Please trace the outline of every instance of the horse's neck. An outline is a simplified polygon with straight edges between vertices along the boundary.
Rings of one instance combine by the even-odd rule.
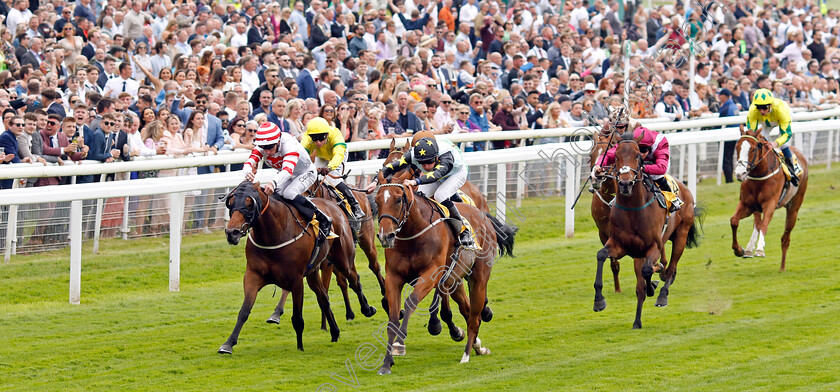
[[[297,232],[294,228],[300,227],[295,222],[298,220],[294,213],[295,208],[283,201],[279,200],[274,200],[269,196],[264,202],[268,204],[263,213],[262,212],[253,227],[256,232],[255,236],[260,242],[264,241],[272,243],[279,241],[284,241],[294,236]],[[308,223],[304,217],[304,225]]]
[[[404,228],[406,227],[410,228],[414,232],[418,232],[430,224],[430,217],[433,222],[436,217],[435,210],[431,207],[430,202],[425,200],[420,195],[414,195],[414,202],[409,212],[409,217]]]
[[[766,154],[763,158],[759,155],[756,158],[758,161],[755,167],[753,167],[749,174],[755,176],[762,176],[770,173],[771,171],[776,169],[780,163],[776,154],[775,150],[771,149],[770,151],[766,152]],[[758,154],[761,152],[755,147],[752,147],[755,149],[755,153]],[[771,148],[768,145],[767,148]]]

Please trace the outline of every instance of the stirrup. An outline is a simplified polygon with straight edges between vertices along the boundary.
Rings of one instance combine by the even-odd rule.
[[[677,196],[672,202],[669,212],[675,212],[681,209],[682,205],[684,204],[681,199]]]
[[[325,241],[319,240],[321,239],[316,239],[316,244],[313,250],[308,263],[304,272],[303,276],[308,276],[312,271],[317,270],[317,265],[321,263],[317,263],[317,256],[319,255],[322,245]],[[320,238],[320,233],[319,236]]]
[[[460,233],[459,238],[459,245],[463,248],[467,250],[477,250],[478,248],[476,244],[472,238],[472,236],[469,230],[465,229]]]

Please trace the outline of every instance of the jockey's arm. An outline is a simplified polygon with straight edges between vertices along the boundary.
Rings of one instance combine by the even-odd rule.
[[[644,168],[644,172],[650,175],[663,175],[667,173],[670,159],[669,145],[667,139],[661,141],[656,150],[651,152],[653,155],[653,163],[645,164]]]
[[[273,180],[273,184],[275,188],[276,188],[282,185],[291,178],[300,155],[296,152],[290,152],[284,156],[281,166],[278,171]]]
[[[791,127],[791,115],[789,107],[782,102],[778,106],[778,110],[774,106],[774,110],[776,113],[776,122],[778,123],[780,135],[775,141],[776,146],[781,146],[788,142],[792,136]]]
[[[746,124],[745,125],[746,128],[751,131],[754,132],[757,130],[760,123],[760,114],[755,105],[751,105],[748,111]]]
[[[342,140],[342,142],[334,144],[332,150],[332,157],[329,162],[327,167],[332,171],[340,167],[344,161],[346,154],[346,145]]]
[[[426,184],[436,182],[449,173],[453,168],[455,159],[452,152],[447,152],[440,155],[438,164],[435,166],[435,170],[419,176],[416,181],[418,185]]]
[[[254,148],[250,156],[243,165],[243,170],[244,176],[247,181],[253,181],[255,171],[263,157],[262,151],[258,148]]]

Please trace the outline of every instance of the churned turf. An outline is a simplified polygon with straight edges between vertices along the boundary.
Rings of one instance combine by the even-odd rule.
[[[367,343],[379,347],[375,332],[386,319],[382,309],[371,319],[362,318],[354,295],[355,321],[344,321],[344,307],[336,287],[331,287],[332,304],[342,332],[338,343],[329,343],[329,334],[320,330],[320,316],[313,293],[306,291],[304,352],[297,352],[290,317],[291,303],[279,326],[263,322],[276,305],[272,287],[263,288],[232,356],[215,354],[232,330],[242,300],[243,246],[228,246],[222,233],[185,237],[182,253],[181,292],[168,293],[168,239],[104,240],[99,255],[92,255],[87,243],[82,268],[82,305],[68,305],[69,250],[13,258],[9,265],[0,264],[0,390],[90,391],[95,390],[215,391],[220,390],[362,390],[484,391],[488,390],[579,391],[823,391],[840,389],[840,337],[837,320],[840,313],[840,211],[840,169],[827,170],[822,166],[814,168],[805,202],[792,238],[786,273],[778,272],[783,212],[778,210],[767,237],[767,259],[738,259],[730,251],[729,219],[737,203],[738,183],[719,186],[708,180],[699,186],[699,198],[707,210],[702,245],[683,254],[667,308],[655,308],[651,297],[645,304],[642,330],[631,330],[635,301],[632,260],[623,259],[621,281],[625,293],[613,294],[611,273],[605,268],[606,311],[592,312],[595,254],[601,246],[588,213],[589,194],[582,196],[573,240],[563,237],[563,199],[528,199],[523,204],[521,217],[508,214],[520,228],[515,247],[516,259],[502,258],[495,266],[488,293],[495,318],[482,326],[480,336],[492,355],[471,357],[470,364],[458,364],[464,345],[451,341],[446,331],[434,338],[425,331],[426,316],[412,317],[406,357],[397,357],[392,376],[376,376],[377,360],[356,361],[357,348]],[[356,261],[370,302],[380,309],[378,289],[360,251]],[[752,222],[742,221],[741,244],[748,240]],[[456,315],[456,323],[465,328],[463,319]]]

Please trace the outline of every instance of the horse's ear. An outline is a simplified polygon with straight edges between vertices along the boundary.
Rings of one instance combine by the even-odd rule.
[[[396,140],[394,139],[392,139],[390,144],[389,153],[394,151],[396,143],[395,145]]]
[[[377,179],[378,177],[378,182],[379,184],[383,184],[386,183],[386,180],[384,175],[381,170],[380,172],[379,170],[378,174]]]
[[[405,151],[408,151],[411,147],[411,139],[407,138],[406,141],[406,143],[404,147]]]
[[[254,188],[252,189],[259,191],[261,189],[260,186],[260,182],[255,182],[252,187]]]
[[[741,135],[745,135],[746,133],[745,134],[745,129],[743,124],[740,124],[739,128],[740,132]]]
[[[645,135],[644,132],[641,132],[639,136],[632,139],[637,143],[637,144],[641,142]]]

